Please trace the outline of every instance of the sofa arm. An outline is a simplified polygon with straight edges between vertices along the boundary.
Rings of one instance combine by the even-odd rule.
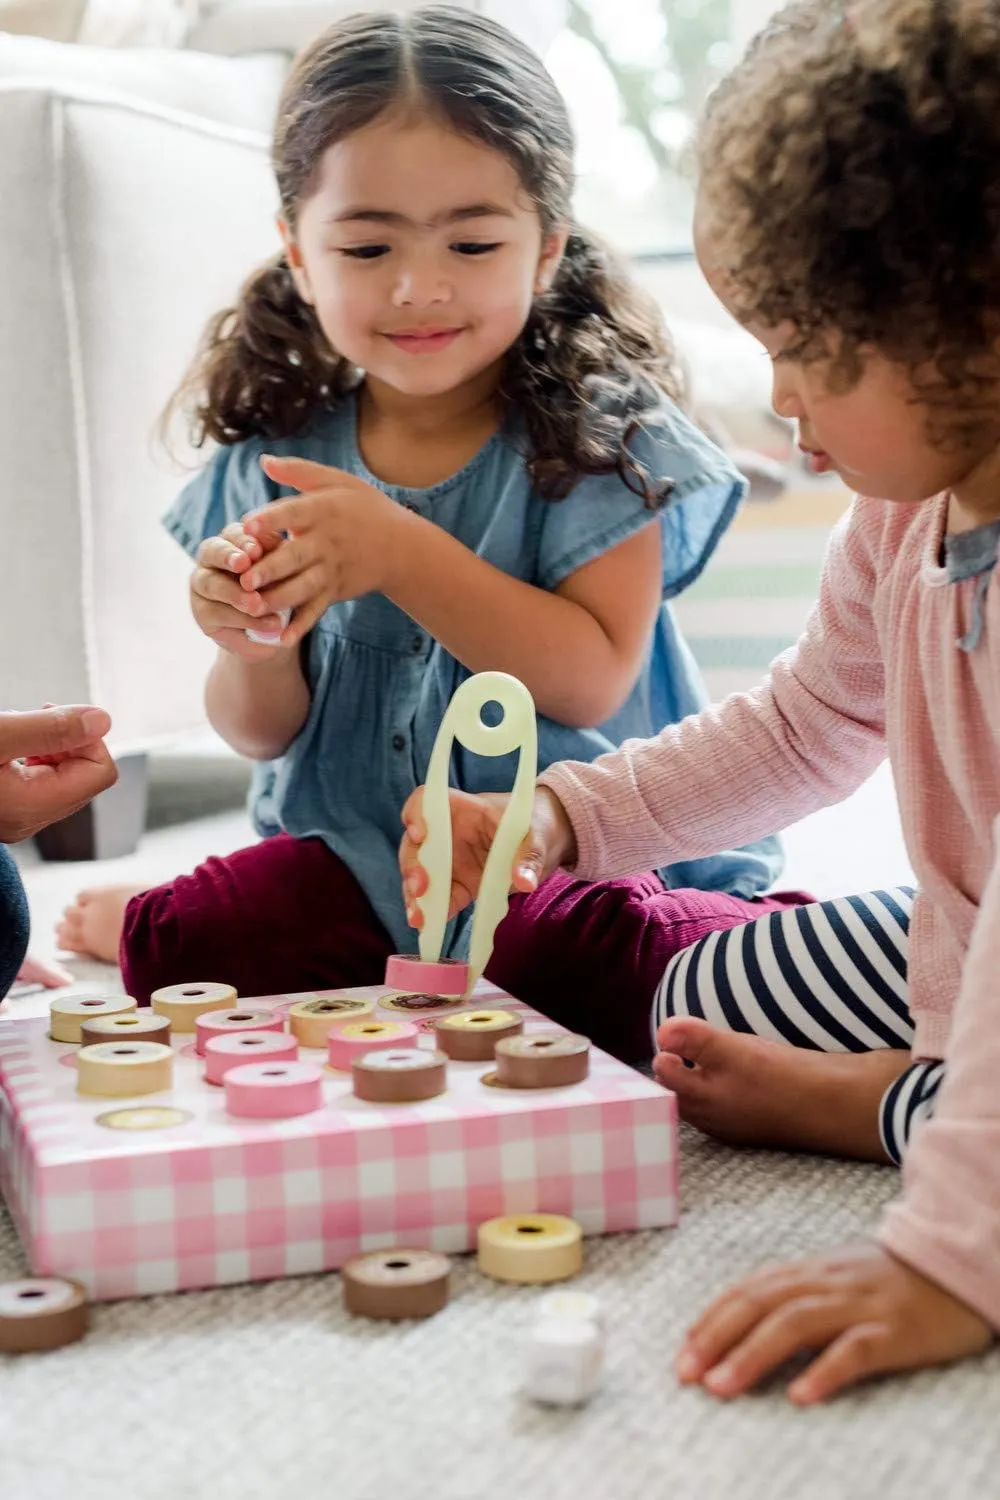
[[[0,450],[4,455],[5,587],[0,593],[0,632],[5,643],[0,700],[15,705],[54,701],[99,701],[114,717],[113,747],[119,755],[169,740],[205,724],[201,692],[212,651],[189,617],[186,580],[190,564],[159,523],[187,474],[157,452],[153,431],[164,405],[184,371],[207,317],[232,299],[243,276],[275,247],[274,192],[264,137],[120,96],[15,81],[0,85],[0,196],[4,217],[0,246]]]

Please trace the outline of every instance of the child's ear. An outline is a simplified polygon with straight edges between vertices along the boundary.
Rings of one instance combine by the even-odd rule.
[[[300,248],[287,222],[280,216],[275,220],[284,245],[286,258],[297,290],[301,298],[310,305],[314,302],[308,276],[305,268]]]
[[[567,224],[554,230],[544,238],[536,275],[535,284],[536,295],[542,295],[550,289],[554,281],[566,248],[571,228]]]

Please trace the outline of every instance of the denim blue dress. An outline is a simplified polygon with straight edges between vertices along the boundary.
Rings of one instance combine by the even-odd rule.
[[[319,836],[349,867],[400,951],[414,951],[417,936],[406,924],[397,865],[401,807],[425,777],[434,737],[452,695],[469,672],[382,594],[370,594],[330,606],[312,631],[305,648],[312,707],[299,735],[279,760],[255,765],[250,798],[254,825],[262,835]],[[368,470],[357,445],[357,400],[352,395],[289,439],[252,438],[218,450],[205,469],[186,486],[164,519],[168,530],[193,557],[202,541],[252,510],[289,492],[265,477],[258,464],[263,453],[301,456],[355,474],[444,529],[483,559],[516,578],[548,590],[649,523],[644,502],[615,475],[584,477],[561,502],[537,496],[526,468],[523,439],[515,428],[496,433],[460,472],[432,487],[415,489],[382,483]],[[723,454],[667,401],[631,442],[632,451],[654,477],[674,480],[672,498],[659,514],[663,602],[637,683],[619,712],[595,729],[571,728],[538,716],[539,768],[563,759],[592,760],[629,738],[648,737],[705,705],[706,698],[696,665],[678,629],[668,602],[698,577],[740,503],[744,484]],[[660,871],[667,887],[692,886],[750,897],[767,888],[781,870],[780,844],[771,840]],[[510,789],[516,758],[483,758],[455,749],[451,785],[472,792]],[[468,913],[449,928],[445,952],[460,956],[467,941]]]

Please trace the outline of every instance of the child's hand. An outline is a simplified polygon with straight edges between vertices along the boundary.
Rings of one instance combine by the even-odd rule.
[[[476,899],[485,864],[497,830],[510,798],[507,794],[470,794],[454,790],[449,793],[452,820],[453,858],[449,919]],[[531,826],[515,857],[510,886],[515,891],[530,892],[561,863],[569,862],[576,855],[572,828],[558,799],[544,787],[536,791]],[[400,845],[399,858],[408,923],[420,929],[424,916],[415,901],[427,891],[428,874],[418,860],[419,850],[427,832],[422,813],[423,788],[418,788],[406,802],[402,816],[406,831]]]
[[[203,540],[197,555],[197,565],[190,579],[190,599],[192,612],[201,630],[222,648],[250,662],[264,661],[274,656],[281,647],[251,642],[245,634],[248,626],[267,634],[281,632],[281,620],[261,595],[240,585],[250,568],[264,556],[280,547],[285,542],[278,531],[262,531],[252,537],[239,522],[225,527],[221,535]]]
[[[799,1405],[814,1404],[859,1381],[874,1375],[950,1362],[985,1350],[994,1338],[991,1328],[976,1312],[872,1242],[763,1270],[732,1287],[717,1298],[689,1331],[677,1359],[677,1375],[684,1384],[702,1383],[711,1394],[726,1398],[743,1394],[783,1362],[804,1351],[824,1351],[788,1388],[789,1397]]]
[[[262,468],[275,482],[301,490],[301,495],[272,502],[243,519],[249,535],[259,538],[271,529],[290,533],[288,542],[246,571],[241,580],[244,590],[262,590],[270,610],[293,609],[295,613],[283,636],[283,646],[295,646],[312,628],[331,604],[373,592],[384,592],[389,569],[400,548],[392,532],[405,512],[381,491],[352,475],[301,458],[263,457]]]

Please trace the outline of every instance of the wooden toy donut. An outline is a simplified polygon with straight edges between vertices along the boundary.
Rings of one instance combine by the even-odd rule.
[[[108,1097],[122,1097],[159,1092],[171,1088],[173,1072],[173,1051],[168,1045],[126,1039],[85,1046],[76,1054],[78,1092]]]
[[[100,1017],[82,1022],[80,1033],[81,1046],[95,1045],[116,1040],[145,1041],[168,1045],[171,1037],[171,1023],[169,1018],[143,1010]]]
[[[326,1047],[328,1035],[334,1027],[360,1020],[374,1011],[374,1001],[356,997],[340,996],[319,996],[293,1004],[289,1012],[290,1029],[303,1047],[320,1049]]]
[[[195,1023],[196,1035],[195,1051],[200,1055],[204,1055],[207,1042],[219,1036],[235,1034],[246,1031],[257,1032],[284,1032],[283,1018],[268,1011],[257,1011],[237,1008],[231,1010],[211,1011],[198,1016]]]
[[[237,992],[232,986],[219,983],[193,981],[188,983],[163,987],[154,992],[151,997],[153,1011],[169,1018],[176,1033],[194,1033],[198,1016],[210,1011],[231,1009],[237,1001]]]
[[[223,1081],[228,1112],[234,1115],[252,1118],[286,1118],[312,1112],[322,1107],[323,1099],[322,1086],[323,1074],[320,1066],[299,1061],[243,1064],[226,1072]]]
[[[445,1255],[425,1250],[394,1249],[374,1252],[353,1258],[344,1265],[341,1274],[344,1305],[351,1314],[384,1319],[425,1318],[441,1310],[448,1302],[451,1263]]]
[[[528,1213],[496,1218],[481,1224],[478,1231],[478,1265],[483,1274],[497,1280],[520,1284],[540,1284],[568,1279],[582,1270],[582,1229],[574,1220],[563,1216]]]
[[[523,1028],[523,1020],[508,1010],[478,1010],[443,1016],[436,1021],[435,1028],[438,1045],[450,1059],[462,1061],[485,1061],[493,1058],[499,1041],[520,1034]]]
[[[350,1073],[354,1060],[368,1052],[387,1048],[408,1047],[414,1043],[419,1035],[418,1028],[410,1022],[386,1022],[373,1019],[349,1024],[329,1032],[327,1044],[329,1067]]]
[[[85,1021],[133,1012],[138,1008],[134,998],[124,995],[94,996],[82,996],[56,997],[50,1003],[50,1024],[49,1035],[53,1041],[79,1043],[81,1039],[81,1027]]]
[[[534,1088],[563,1087],[580,1082],[588,1076],[590,1043],[585,1037],[559,1032],[540,1032],[510,1037],[497,1043],[495,1051],[497,1082],[509,1088]]]
[[[355,1059],[352,1065],[353,1091],[358,1098],[377,1103],[400,1103],[417,1101],[437,1096],[445,1091],[447,1084],[447,1059],[443,1053],[411,1048],[388,1048],[368,1052]]]
[[[205,1047],[205,1081],[211,1084],[222,1085],[226,1075],[231,1069],[253,1063],[295,1062],[298,1058],[298,1044],[294,1037],[276,1032],[236,1031],[238,1032],[209,1039]]]
[[[52,1350],[75,1342],[85,1335],[89,1322],[89,1311],[84,1289],[78,1282],[57,1278],[31,1278],[0,1283],[0,1353],[22,1353]]]
[[[390,989],[405,993],[417,993],[448,998],[460,998],[465,994],[469,981],[469,965],[463,961],[450,959],[425,960],[409,954],[393,954],[388,958],[385,973],[385,984]]]

